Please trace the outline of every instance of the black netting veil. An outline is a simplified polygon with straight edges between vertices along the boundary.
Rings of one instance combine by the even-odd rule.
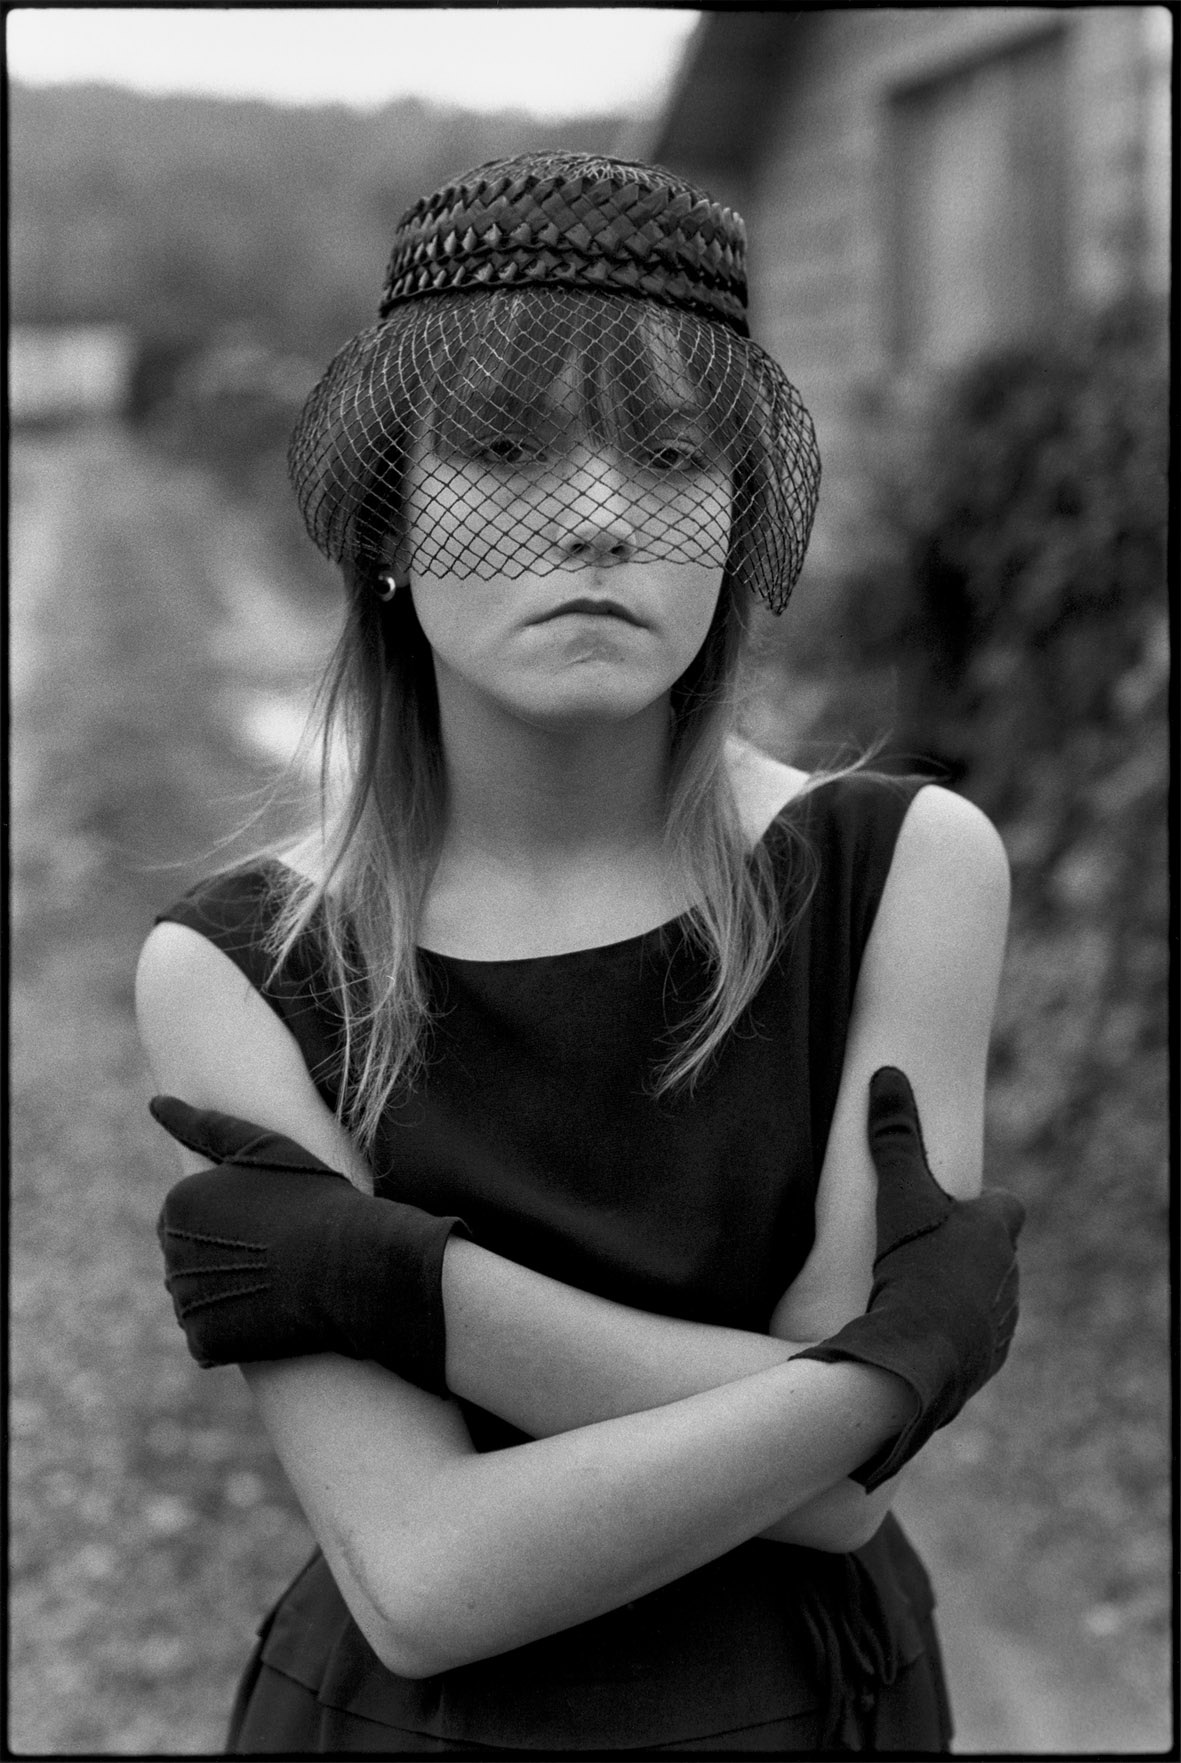
[[[781,611],[800,571],[816,505],[820,468],[812,424],[798,394],[776,363],[730,324],[654,300],[579,288],[531,287],[429,294],[406,302],[343,347],[308,400],[291,443],[288,463],[303,517],[313,541],[332,561],[400,566],[408,573],[488,580],[569,567],[590,531],[618,557],[726,566],[732,579]]]

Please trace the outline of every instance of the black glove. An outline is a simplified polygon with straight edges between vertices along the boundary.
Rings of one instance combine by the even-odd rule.
[[[1018,1277],[1014,1247],[1025,1216],[1021,1202],[1003,1189],[992,1189],[971,1201],[957,1201],[938,1185],[928,1166],[913,1092],[903,1071],[888,1066],[875,1072],[870,1084],[868,1137],[877,1176],[877,1252],[868,1310],[829,1338],[795,1356],[825,1361],[852,1360],[890,1371],[909,1385],[917,1408],[904,1430],[852,1474],[869,1492],[894,1474],[999,1370],[1008,1353],[1017,1320]]]
[[[204,1367],[332,1352],[377,1362],[424,1389],[445,1394],[445,1321],[441,1290],[442,1257],[452,1230],[468,1234],[461,1221],[365,1194],[290,1139],[217,1111],[195,1109],[174,1097],[157,1096],[150,1103],[151,1114],[176,1140],[220,1166],[181,1179],[168,1193],[156,1227],[166,1261],[166,1284],[193,1357]]]

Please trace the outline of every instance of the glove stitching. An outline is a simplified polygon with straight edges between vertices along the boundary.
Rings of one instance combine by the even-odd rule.
[[[172,1282],[179,1279],[204,1275],[226,1273],[240,1274],[247,1271],[266,1270],[269,1264],[265,1258],[258,1261],[242,1261],[186,1266],[175,1270],[166,1277],[165,1284],[170,1287]]]
[[[178,1317],[182,1320],[196,1310],[232,1300],[240,1297],[265,1293],[271,1289],[271,1281],[266,1281],[260,1284],[236,1288],[213,1295],[194,1299],[178,1305]]]
[[[162,1227],[165,1235],[176,1239],[218,1247],[238,1249],[266,1255],[267,1245],[236,1239],[229,1239],[196,1232],[182,1230],[165,1223]]]
[[[943,1228],[950,1214],[950,1209],[939,1220],[918,1227],[900,1237],[881,1253],[873,1264],[875,1268],[898,1249],[925,1236],[929,1235]]]

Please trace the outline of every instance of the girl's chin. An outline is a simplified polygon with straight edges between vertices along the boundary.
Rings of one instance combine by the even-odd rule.
[[[640,691],[623,689],[617,684],[607,683],[597,689],[590,681],[546,694],[531,695],[528,699],[509,703],[505,706],[522,721],[530,725],[559,732],[571,732],[629,721],[667,701],[667,689]]]

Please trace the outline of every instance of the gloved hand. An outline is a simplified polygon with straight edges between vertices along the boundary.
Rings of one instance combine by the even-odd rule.
[[[877,1248],[872,1289],[866,1313],[795,1357],[825,1361],[852,1360],[887,1370],[908,1384],[915,1397],[915,1413],[902,1432],[852,1474],[870,1492],[893,1475],[1001,1368],[1016,1327],[1018,1284],[1015,1244],[1025,1216],[1021,1202],[1003,1189],[991,1189],[972,1201],[958,1201],[940,1187],[928,1167],[915,1100],[905,1073],[886,1066],[874,1073],[870,1086],[868,1137],[877,1176]]]
[[[461,1220],[364,1194],[292,1140],[232,1116],[193,1108],[174,1097],[157,1096],[150,1103],[151,1114],[176,1140],[219,1166],[184,1178],[170,1189],[156,1225],[166,1264],[166,1284],[193,1357],[204,1367],[332,1352],[375,1361],[425,1389],[445,1394],[445,1322],[440,1282],[444,1248],[453,1229],[468,1234]]]

